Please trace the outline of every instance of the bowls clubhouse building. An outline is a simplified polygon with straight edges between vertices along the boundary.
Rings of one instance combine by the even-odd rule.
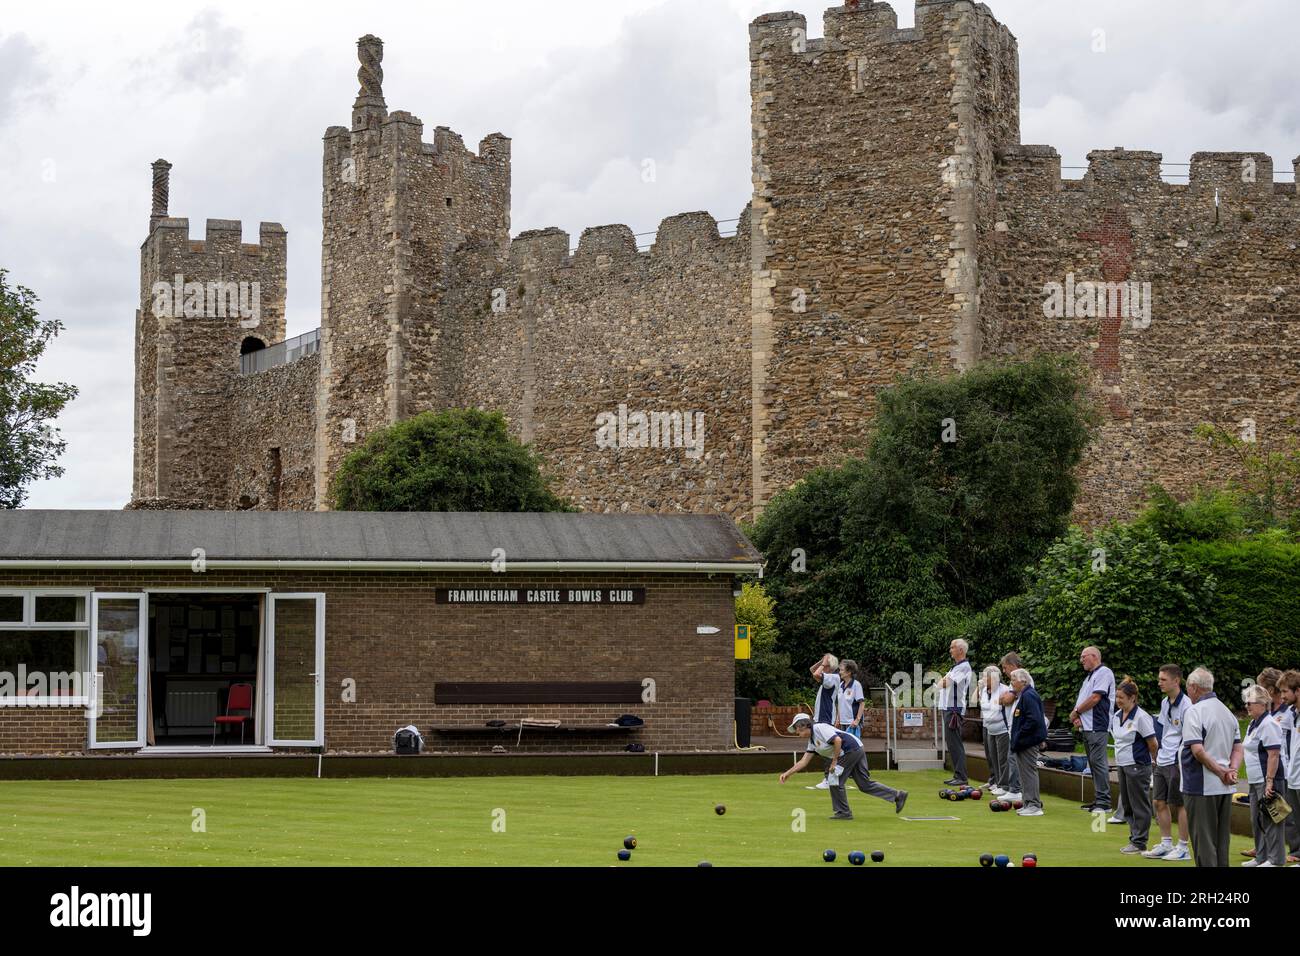
[[[694,515],[0,510],[0,755],[320,752],[335,754],[393,753],[396,732],[415,727],[424,753],[723,751],[734,743],[734,594],[741,576],[761,575],[761,556],[726,516]]]

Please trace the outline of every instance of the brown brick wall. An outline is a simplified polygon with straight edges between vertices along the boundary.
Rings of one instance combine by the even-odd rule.
[[[551,736],[525,731],[522,750],[619,749],[635,739],[651,750],[720,750],[732,746],[734,669],[732,639],[734,608],[730,576],[680,575],[469,575],[359,572],[271,573],[211,571],[201,576],[185,572],[68,571],[0,572],[0,587],[94,587],[105,592],[170,587],[269,587],[280,592],[323,592],[326,596],[325,730],[329,751],[388,751],[394,730],[413,722],[425,734],[427,749],[487,750],[497,742],[515,750],[514,737],[440,738],[427,732],[430,726],[530,717],[573,723],[607,722],[625,711],[643,717],[647,727],[632,735]],[[561,706],[435,705],[433,687],[437,681],[640,680],[654,678],[658,700],[635,705]],[[530,585],[645,587],[645,604],[615,607],[446,606],[434,604],[434,588]],[[43,710],[28,731],[14,734],[4,748],[30,752],[67,749],[67,715],[49,718]],[[356,683],[356,703],[342,702],[343,681],[350,678]],[[81,710],[74,717],[78,750],[87,737]],[[700,623],[719,627],[715,635],[696,635]],[[0,709],[0,729],[9,711]]]
[[[83,752],[88,741],[88,727],[83,707],[0,707],[0,754],[41,754]]]

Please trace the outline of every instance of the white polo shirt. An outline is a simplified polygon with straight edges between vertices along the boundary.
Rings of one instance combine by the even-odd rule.
[[[1174,765],[1178,762],[1178,755],[1182,738],[1182,729],[1187,713],[1192,706],[1191,700],[1182,689],[1172,703],[1166,695],[1162,701],[1156,726],[1156,731],[1159,742],[1159,749],[1157,755],[1157,765],[1163,767]]]
[[[939,708],[943,710],[956,709],[964,712],[968,704],[970,687],[973,675],[971,665],[967,659],[957,663],[944,675],[948,682],[946,686],[940,688]]]
[[[1280,752],[1282,748],[1282,733],[1274,717],[1266,713],[1250,723],[1243,743],[1244,759],[1248,784],[1266,784],[1267,761],[1269,753],[1275,751],[1279,752],[1279,763],[1275,777],[1275,787],[1277,779],[1284,776],[1280,760]]]
[[[837,685],[836,691],[837,711],[836,721],[841,724],[855,724],[857,709],[857,704],[865,699],[862,684],[855,679],[849,687],[845,687],[841,680]]]
[[[1231,795],[1235,790],[1204,767],[1191,751],[1191,745],[1199,743],[1219,765],[1226,768],[1230,764],[1233,747],[1240,741],[1240,729],[1236,716],[1212,693],[1208,693],[1190,708],[1183,724],[1183,737],[1180,750],[1181,788],[1184,795],[1193,796]]]
[[[1115,680],[1113,672],[1104,665],[1100,664],[1087,674],[1077,697],[1075,707],[1076,711],[1093,693],[1099,693],[1101,697],[1097,704],[1088,711],[1080,714],[1082,731],[1105,732],[1109,730],[1108,720],[1114,706],[1115,696]]]
[[[1149,766],[1151,762],[1150,749],[1146,741],[1156,736],[1154,722],[1149,714],[1140,707],[1135,707],[1125,715],[1117,710],[1113,712],[1110,732],[1114,739],[1115,763],[1119,767],[1132,766]]]
[[[833,739],[839,736],[841,743],[841,753],[846,754],[861,748],[861,743],[852,734],[825,723],[815,723],[806,748],[806,752],[815,753],[823,757],[830,758],[834,756],[834,748]]]

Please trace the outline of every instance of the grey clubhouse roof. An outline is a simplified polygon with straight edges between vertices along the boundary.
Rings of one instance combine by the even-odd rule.
[[[188,566],[200,547],[209,567],[320,567],[356,565],[402,567],[488,567],[497,548],[503,549],[508,568],[527,569],[601,567],[655,570],[757,572],[763,559],[730,519],[721,515],[624,515],[568,513],[434,513],[0,510],[0,565],[37,567]]]

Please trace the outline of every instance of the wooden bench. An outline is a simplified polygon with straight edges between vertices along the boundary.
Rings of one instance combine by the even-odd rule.
[[[640,730],[642,726],[616,726],[608,724],[562,724],[558,726],[524,725],[522,729],[531,733],[542,732],[571,733],[626,733]],[[507,723],[501,726],[488,726],[484,724],[460,725],[435,725],[430,728],[433,733],[445,733],[484,734],[482,735],[516,733],[521,730],[521,723],[517,720],[512,723]]]
[[[434,684],[434,700],[436,705],[469,704],[641,704],[643,689],[640,680],[627,681],[578,682],[543,681],[539,682],[440,682]]]

